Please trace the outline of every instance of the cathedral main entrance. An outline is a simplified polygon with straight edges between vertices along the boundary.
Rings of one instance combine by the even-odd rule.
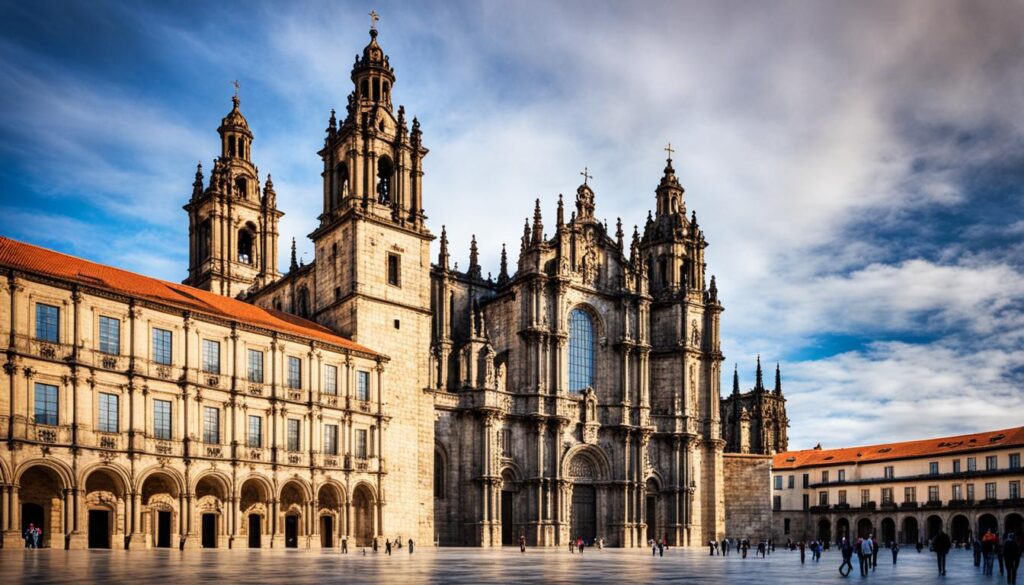
[[[573,488],[572,501],[572,513],[570,538],[582,537],[587,544],[591,543],[596,537],[596,518],[597,514],[596,503],[596,490],[594,486],[585,484],[575,484]]]

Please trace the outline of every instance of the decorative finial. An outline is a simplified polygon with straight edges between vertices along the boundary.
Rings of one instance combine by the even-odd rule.
[[[667,146],[666,146],[664,150],[668,153],[667,160],[667,162],[671,164],[672,160],[672,155],[675,151],[672,147],[671,142],[669,142]]]
[[[734,364],[733,392],[734,395],[738,395],[740,392],[739,380],[738,375],[738,364]]]
[[[500,258],[500,270],[497,283],[500,285],[505,285],[509,280],[506,245],[503,242]]]
[[[236,79],[231,82],[234,88],[234,96],[238,98],[240,88],[241,86],[238,80]]]
[[[531,244],[536,245],[541,244],[544,240],[542,217],[539,197],[535,202],[534,218]]]
[[[775,385],[774,390],[775,394],[781,395],[782,391],[780,366],[778,362],[777,363],[775,377]]]
[[[760,356],[758,353],[757,358],[755,389],[758,390],[764,390],[762,369],[760,360]]]
[[[587,185],[590,178],[594,177],[588,173],[588,166],[583,169],[585,170],[580,173],[584,178],[584,185]]]
[[[481,268],[478,261],[478,249],[475,234],[471,236],[469,267],[467,273],[470,277],[481,278]]]
[[[443,225],[440,240],[439,264],[443,270],[448,270],[449,263],[448,240],[446,230],[446,226]]]
[[[298,265],[296,253],[296,241],[293,236],[291,246],[290,267],[290,271],[294,271],[298,269]]]
[[[379,20],[379,16],[375,10],[371,10],[368,14],[371,19],[371,30],[376,30],[376,24]]]

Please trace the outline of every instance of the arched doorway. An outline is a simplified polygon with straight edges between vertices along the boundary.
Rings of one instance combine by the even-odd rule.
[[[916,518],[908,515],[908,517],[904,518],[902,526],[902,539],[905,544],[915,544],[920,540],[918,522]]]
[[[647,525],[645,541],[657,540],[661,528],[658,524],[659,492],[658,485],[654,478],[647,479],[646,486],[645,517],[646,527]]]
[[[990,531],[997,535],[999,527],[997,519],[991,514],[986,513],[979,516],[977,524],[978,528],[977,535],[979,539],[986,534],[986,532]]]
[[[61,476],[48,466],[32,466],[22,474],[19,481],[20,487],[19,491],[22,535],[31,523],[42,530],[40,547],[63,546],[63,533],[64,503],[62,497],[63,492],[66,487]]]
[[[962,543],[967,542],[970,538],[970,523],[968,519],[965,515],[959,514],[953,517],[950,522],[950,537],[953,542],[958,542]]]
[[[1004,529],[1003,536],[1013,533],[1015,535],[1017,542],[1021,542],[1024,537],[1024,518],[1021,514],[1015,513],[1009,513],[1004,520]]]
[[[246,538],[246,547],[251,548],[263,548],[268,541],[265,537],[271,528],[269,520],[269,502],[271,490],[269,485],[264,480],[252,477],[242,483],[239,500],[239,512],[242,520],[241,526]]]
[[[850,539],[850,529],[849,520],[846,518],[839,518],[836,522],[836,537],[837,541],[841,541],[843,539]]]
[[[887,544],[892,543],[896,541],[896,522],[891,518],[887,517],[882,520],[881,525],[881,544]]]
[[[307,502],[305,491],[301,485],[294,481],[290,481],[281,489],[280,506],[280,513],[282,520],[285,543],[285,548],[298,548],[307,529],[305,523],[304,512]]]
[[[863,518],[858,521],[857,526],[857,536],[860,538],[866,538],[872,535],[873,531],[873,524],[869,518]]]
[[[568,475],[572,480],[570,504],[570,529],[569,538],[574,539],[582,537],[585,542],[590,543],[597,537],[598,524],[597,519],[597,491],[594,484],[598,477],[597,464],[588,456],[579,452],[571,459],[568,468]]]
[[[827,518],[822,518],[818,521],[817,536],[818,542],[831,542],[832,538],[831,527],[831,521]]]
[[[354,490],[352,500],[354,520],[353,521],[353,530],[355,538],[356,546],[371,546],[375,535],[374,508],[374,497],[367,486],[361,484]]]
[[[343,498],[340,488],[332,483],[326,483],[319,488],[317,500],[319,508],[318,513],[321,548],[333,548],[340,534],[345,534],[342,520],[344,516],[343,509]]]
[[[222,478],[212,475],[208,475],[199,480],[195,489],[195,513],[198,517],[198,523],[200,531],[200,543],[203,548],[217,548],[222,546],[221,539],[225,536],[224,505],[229,491],[227,483]]]
[[[179,522],[178,515],[179,491],[177,482],[171,477],[166,474],[158,472],[147,476],[142,485],[141,510],[141,530],[147,535],[146,541],[150,547],[159,548],[177,548],[179,539]]]
[[[929,540],[933,539],[943,527],[943,523],[942,518],[936,515],[933,515],[928,517],[926,521],[927,535]]]
[[[510,546],[516,544],[517,538],[515,519],[515,499],[517,491],[517,483],[510,470],[505,470],[502,474],[501,499],[500,511],[501,517],[501,541],[502,545]]]
[[[117,545],[124,547],[123,532],[125,510],[124,499],[126,491],[119,477],[112,472],[105,469],[97,469],[88,475],[85,484],[85,507],[87,515],[88,548],[112,548]],[[122,540],[115,545],[117,536]]]

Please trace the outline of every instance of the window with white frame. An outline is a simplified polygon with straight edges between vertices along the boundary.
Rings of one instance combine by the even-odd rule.
[[[370,398],[370,374],[366,371],[357,371],[357,400],[364,401],[368,401]]]
[[[220,421],[219,417],[220,411],[217,407],[203,407],[203,439],[204,443],[213,444],[220,444]]]
[[[248,429],[247,444],[249,448],[260,448],[263,446],[262,417],[257,415],[248,415]]]
[[[36,424],[51,425],[58,425],[58,386],[42,383],[34,383],[34,421]]]
[[[247,377],[249,382],[256,383],[264,383],[264,352],[257,350],[249,349],[247,353]]]
[[[297,419],[287,419],[287,430],[286,437],[287,451],[296,452],[301,449],[300,421]]]
[[[171,365],[172,361],[172,332],[168,330],[157,328],[152,329],[152,356],[153,362],[162,365]]]
[[[323,393],[330,395],[337,395],[338,391],[337,385],[338,373],[338,368],[333,365],[324,365],[324,382]]]
[[[118,319],[105,316],[99,316],[99,351],[106,354],[117,355],[120,353],[120,320]]]
[[[338,426],[333,424],[324,424],[323,451],[325,455],[338,455]]]
[[[299,389],[302,387],[301,372],[301,359],[290,355],[287,359],[287,377],[286,381],[288,388],[295,389]]]
[[[172,435],[171,410],[171,402],[167,400],[154,399],[153,404],[153,418],[154,438],[162,440],[170,440]]]
[[[99,393],[98,398],[98,429],[100,432],[115,433],[119,431],[118,419],[119,409],[119,396],[114,394],[104,393]]]
[[[202,368],[203,372],[211,374],[220,374],[220,343],[213,340],[204,339],[202,342]]]
[[[36,303],[36,318],[35,337],[37,340],[55,343],[59,343],[60,337],[59,333],[60,311],[58,307],[41,303]]]

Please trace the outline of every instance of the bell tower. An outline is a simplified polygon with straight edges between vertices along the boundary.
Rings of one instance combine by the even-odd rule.
[[[189,213],[189,274],[183,283],[226,296],[235,297],[277,280],[277,253],[278,221],[283,214],[276,209],[276,196],[269,173],[261,192],[258,170],[251,161],[249,153],[254,136],[241,112],[237,81],[232,110],[224,117],[218,130],[221,141],[221,154],[214,162],[208,183],[205,187],[201,164],[197,167],[191,200],[183,207]]]
[[[352,92],[348,95],[344,118],[339,121],[333,109],[329,118],[323,147],[318,153],[323,162],[323,208],[317,229],[310,234],[316,253],[315,320],[340,334],[392,358],[385,370],[385,398],[393,413],[382,450],[388,473],[388,502],[396,502],[385,509],[381,531],[385,534],[409,535],[417,541],[433,541],[432,516],[407,511],[431,509],[432,496],[434,418],[432,397],[423,391],[429,387],[429,353],[431,345],[430,244],[433,237],[425,225],[422,190],[423,160],[427,153],[416,118],[408,127],[403,106],[393,107],[392,94],[397,77],[378,41],[378,30],[371,28],[369,41],[351,69]]]

